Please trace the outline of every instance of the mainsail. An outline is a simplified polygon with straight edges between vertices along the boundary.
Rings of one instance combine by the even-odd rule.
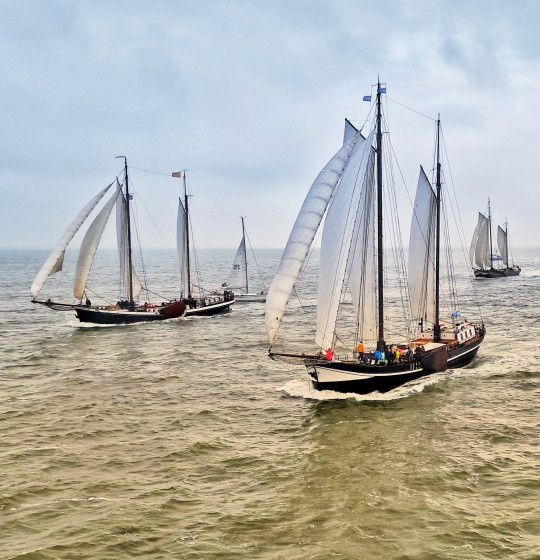
[[[116,209],[117,244],[119,260],[121,284],[122,293],[126,294],[130,294],[129,285],[129,254],[128,231],[127,223],[128,217],[126,198],[121,191],[117,200]],[[143,286],[134,269],[132,269],[131,279],[132,285],[132,292],[134,299],[141,293]]]
[[[414,205],[410,232],[408,270],[408,281],[411,310],[411,314],[414,319],[422,319],[435,323],[435,278],[436,206],[437,202],[436,195],[422,167],[420,167],[420,171]]]
[[[240,290],[247,291],[246,280],[247,264],[246,260],[245,237],[243,236],[236,253],[232,269],[226,283],[228,289],[235,290]]]
[[[38,294],[47,278],[53,274],[62,270],[65,252],[69,244],[77,232],[93,210],[114,183],[114,182],[103,189],[87,203],[81,211],[77,215],[65,232],[60,240],[43,265],[36,276],[31,287],[31,291],[34,296]]]
[[[376,340],[376,316],[377,278],[375,236],[375,229],[376,199],[374,185],[374,152],[372,151],[360,197],[349,256],[349,270],[347,276],[347,281],[352,299],[356,322],[358,340]]]
[[[96,251],[113,207],[122,192],[119,185],[116,190],[105,205],[98,214],[90,226],[85,235],[81,244],[79,255],[76,268],[73,292],[76,299],[82,300],[86,288],[86,284]]]
[[[270,287],[266,302],[266,329],[270,344],[274,342],[288,302],[294,286],[299,276],[330,199],[348,161],[357,139],[361,137],[359,132],[352,141],[347,142],[332,158],[325,166],[314,181],[303,203],[288,240],[276,275]]]
[[[497,234],[497,242],[500,254],[501,254],[503,264],[507,268],[509,268],[508,257],[508,249],[507,232],[498,225]]]
[[[344,170],[340,181],[332,197],[326,217],[321,241],[320,266],[317,300],[317,312],[316,343],[323,348],[333,346],[334,333],[338,310],[341,300],[350,249],[361,189],[365,179],[368,162],[374,162],[370,157],[373,138],[373,131],[366,140],[359,138],[356,143],[352,154]]]
[[[489,219],[481,213],[478,214],[478,222],[474,232],[469,254],[472,265],[482,269],[491,266],[491,259],[489,243]]]
[[[181,297],[187,297],[190,288],[187,285],[187,250],[186,227],[186,213],[180,197],[179,199],[177,218],[177,253],[180,272],[180,287]]]

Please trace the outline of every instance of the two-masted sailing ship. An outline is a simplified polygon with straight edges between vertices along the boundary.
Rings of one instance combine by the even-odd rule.
[[[510,253],[508,239],[508,223],[504,223],[504,228],[499,225],[497,228],[497,243],[500,255],[500,259],[495,256],[493,250],[491,206],[489,198],[487,216],[479,211],[478,220],[473,236],[470,248],[469,255],[475,277],[480,278],[495,278],[511,276],[516,276],[520,274],[521,268],[513,263],[510,266]],[[498,267],[494,267],[494,261],[500,261],[502,266]]]
[[[189,209],[189,196],[187,188],[186,171],[172,172],[172,177],[183,179],[183,199],[179,197],[177,220],[177,247],[178,261],[180,268],[180,285],[181,297],[186,305],[186,316],[213,315],[227,311],[235,301],[235,295],[228,287],[221,293],[215,291],[208,293],[202,288],[202,281],[199,277],[198,285],[194,285],[192,278],[192,267],[193,259],[191,243],[191,219]]]
[[[463,320],[453,284],[446,293],[450,308],[446,317],[441,315],[442,286],[443,224],[442,169],[440,149],[440,119],[437,120],[434,178],[432,183],[422,167],[419,176],[410,234],[408,277],[403,286],[398,282],[403,310],[409,325],[404,339],[388,342],[389,321],[395,332],[394,320],[388,321],[387,314],[398,312],[387,302],[388,276],[384,258],[383,232],[393,229],[398,220],[395,196],[388,193],[390,180],[384,175],[383,156],[390,153],[388,141],[383,144],[383,115],[381,99],[387,88],[378,83],[371,130],[366,137],[346,120],[343,145],[318,175],[308,192],[289,237],[276,275],[270,287],[266,304],[266,327],[270,346],[269,355],[272,359],[305,365],[315,388],[351,392],[387,391],[413,379],[447,369],[464,366],[475,357],[486,332],[482,322],[474,323]],[[317,297],[315,342],[319,350],[294,352],[287,348],[278,351],[274,349],[289,301],[301,274],[323,217],[325,218],[321,241]],[[404,261],[394,247],[389,252],[397,253],[397,271],[405,276]],[[397,215],[384,221],[385,213],[393,210]],[[371,95],[363,98],[371,102]]]
[[[234,292],[236,301],[240,303],[264,303],[266,300],[266,290],[264,286],[264,280],[259,272],[262,288],[260,291],[250,291],[250,285],[248,269],[247,248],[246,231],[244,217],[241,217],[242,236],[233,263],[228,279],[222,286]]]
[[[155,303],[148,301],[141,301],[140,293],[150,294],[145,282],[141,281],[141,276],[135,269],[133,261],[132,216],[130,184],[127,161],[124,156],[118,156],[124,159],[123,175],[108,185],[90,200],[78,214],[69,226],[62,237],[37,274],[31,288],[33,303],[40,304],[57,311],[74,311],[81,322],[108,325],[155,321],[178,318],[188,314],[207,314],[225,309],[235,300],[231,293],[222,297],[216,296],[209,298],[192,298],[189,289],[181,293],[179,298],[164,302]],[[119,291],[121,295],[117,302],[104,305],[93,305],[90,299],[100,295],[89,289],[88,281],[99,244],[114,207],[116,207],[116,227],[120,277]],[[65,253],[69,245],[77,233],[106,195],[112,191],[111,195],[91,222],[81,243],[75,273],[73,288],[73,294],[77,302],[71,303],[54,301],[50,298],[40,300],[36,299],[48,278],[63,269]],[[180,202],[178,223],[183,232],[177,236],[184,239],[189,226],[188,215]],[[183,253],[181,263],[185,262],[189,254],[189,240]]]

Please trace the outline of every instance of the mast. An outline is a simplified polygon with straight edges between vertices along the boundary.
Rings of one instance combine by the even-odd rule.
[[[244,261],[245,279],[246,293],[249,293],[248,284],[248,279],[247,260],[246,241],[245,234],[245,230],[244,217],[241,217],[242,227],[242,235],[244,250]]]
[[[382,180],[382,145],[381,114],[381,85],[378,78],[377,89],[376,141],[377,145],[376,153],[377,173],[377,255],[378,259],[377,263],[378,269],[378,332],[377,349],[383,352],[385,347],[384,334],[384,302],[383,279],[383,269],[384,265],[383,256],[383,210],[382,197],[383,193]]]
[[[509,263],[509,256],[508,237],[508,224],[507,219],[506,217],[505,226],[505,234],[506,256],[506,267],[507,269],[510,268]]]
[[[488,213],[489,233],[490,257],[490,268],[493,269],[493,259],[492,238],[491,216],[490,200],[488,197]]]
[[[433,339],[436,343],[441,340],[440,311],[440,233],[441,187],[441,173],[440,150],[440,113],[437,120],[436,151],[436,240],[435,263],[435,318]]]
[[[187,284],[188,298],[192,298],[191,285],[190,260],[190,248],[189,225],[189,217],[188,198],[186,180],[186,172],[184,169],[183,176],[184,195],[185,217],[185,228],[186,250],[186,260],[187,280]]]
[[[126,156],[117,156],[117,158],[124,158],[125,186],[126,210],[127,231],[128,253],[128,272],[129,286],[128,290],[129,300],[129,308],[134,309],[133,288],[133,277],[132,254],[131,228],[130,211],[130,201],[129,184],[127,160]]]

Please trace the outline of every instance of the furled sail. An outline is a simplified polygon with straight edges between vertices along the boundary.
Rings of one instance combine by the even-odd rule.
[[[414,319],[423,319],[435,323],[435,261],[436,239],[436,195],[422,167],[420,167],[420,171],[414,205],[410,232],[408,270],[408,279],[411,314]]]
[[[481,213],[478,214],[478,222],[474,232],[469,254],[472,266],[482,269],[491,266],[491,260],[489,242],[489,219]]]
[[[187,250],[186,227],[186,213],[181,198],[179,199],[177,218],[177,253],[180,272],[180,287],[181,297],[187,297],[190,288],[187,285]]]
[[[247,291],[246,282],[246,278],[247,264],[246,260],[245,237],[242,237],[242,239],[237,250],[231,271],[226,283],[228,288],[234,290],[240,290]]]
[[[349,270],[347,276],[347,281],[352,300],[357,326],[357,336],[359,340],[375,340],[377,320],[376,316],[377,306],[376,300],[377,294],[377,274],[375,234],[376,196],[374,178],[374,167],[375,155],[371,150],[370,159],[360,197],[349,256]]]
[[[79,255],[76,268],[73,292],[76,299],[81,300],[83,298],[89,273],[92,265],[97,248],[113,207],[122,192],[119,185],[108,201],[95,218],[86,233],[81,244]]]
[[[369,162],[374,160],[370,157],[374,133],[372,132],[366,140],[358,139],[329,205],[326,217],[321,241],[320,266],[317,300],[317,312],[316,343],[322,348],[333,346],[334,332],[338,311],[341,300],[357,210],[361,192]]]
[[[357,134],[351,141],[347,142],[343,146],[324,167],[311,186],[301,208],[289,237],[276,275],[269,289],[266,304],[266,329],[270,344],[274,342],[287,305],[294,286],[299,276],[330,199],[348,161],[352,150],[361,134]]]
[[[117,201],[116,208],[117,245],[118,251],[120,271],[121,287],[122,293],[129,295],[129,260],[128,223],[127,204],[124,194],[121,192]],[[137,298],[141,291],[143,286],[135,271],[132,267],[132,273],[131,277],[133,298]]]
[[[507,236],[507,232],[498,225],[497,234],[497,242],[500,254],[501,254],[503,264],[507,268],[509,268],[508,259],[508,249]]]
[[[53,274],[62,270],[65,253],[67,247],[77,232],[93,210],[114,183],[114,182],[103,189],[86,204],[71,223],[56,246],[43,265],[36,276],[31,287],[31,291],[34,296],[38,294],[47,278]]]

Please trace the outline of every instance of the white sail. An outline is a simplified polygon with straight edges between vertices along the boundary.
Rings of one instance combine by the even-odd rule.
[[[47,278],[53,274],[62,270],[65,252],[69,244],[77,232],[93,210],[114,183],[111,183],[90,200],[78,214],[69,226],[58,243],[45,262],[34,279],[31,289],[32,295],[37,296]]]
[[[299,276],[330,199],[348,161],[356,140],[360,135],[358,134],[354,139],[344,145],[323,168],[311,186],[301,208],[289,237],[276,275],[273,280],[268,293],[266,303],[266,325],[267,335],[271,344],[275,339],[293,288]]]
[[[187,251],[186,228],[186,213],[180,197],[179,200],[177,218],[177,253],[180,272],[180,287],[181,297],[187,297],[189,290],[187,283]]]
[[[507,268],[509,267],[508,260],[508,251],[507,234],[505,230],[498,226],[497,233],[497,242],[500,254],[502,258],[503,265]]]
[[[347,119],[345,119],[344,135],[343,139],[343,143],[344,145],[349,142],[353,141],[358,131],[358,129]]]
[[[361,193],[357,211],[349,258],[348,285],[351,293],[357,327],[357,335],[359,340],[376,340],[377,312],[377,272],[375,236],[376,195],[374,185],[374,165],[375,159],[374,152],[371,151],[370,160]]]
[[[76,299],[82,300],[85,290],[88,277],[97,248],[113,207],[122,192],[119,185],[114,193],[93,221],[86,233],[81,244],[79,255],[76,268],[73,292]]]
[[[129,249],[127,220],[128,220],[126,199],[123,193],[121,192],[117,201],[116,208],[117,245],[118,251],[122,294],[129,295]],[[132,266],[132,286],[133,298],[137,298],[141,291],[143,286],[138,276]]]
[[[491,263],[489,241],[489,219],[481,213],[478,214],[478,222],[474,232],[469,254],[472,266],[480,269],[490,267]]]
[[[358,139],[330,203],[326,217],[321,241],[320,266],[317,301],[317,311],[316,342],[321,348],[333,347],[334,331],[339,305],[341,300],[350,249],[357,210],[360,198],[360,193],[364,182],[372,148],[373,131],[366,140]]]
[[[411,314],[414,319],[422,319],[435,323],[435,261],[436,239],[436,195],[422,167],[420,167],[420,171],[414,205],[410,233],[408,267],[408,279]]]
[[[233,262],[233,266],[226,283],[228,288],[232,290],[240,290],[247,292],[246,280],[247,264],[246,260],[245,237],[242,237]]]

